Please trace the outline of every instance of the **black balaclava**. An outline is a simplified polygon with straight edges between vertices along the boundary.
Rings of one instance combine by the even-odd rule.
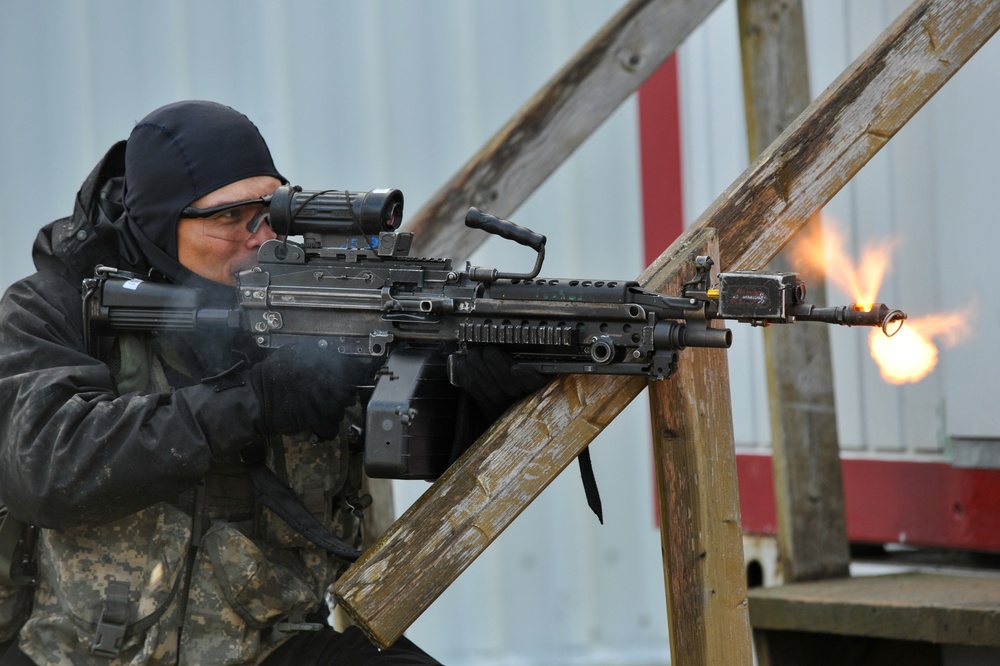
[[[272,176],[286,183],[276,169],[269,150],[257,127],[244,115],[227,106],[207,101],[181,101],[158,108],[137,123],[126,144],[124,205],[129,229],[152,267],[172,281],[189,283],[212,290],[216,284],[189,271],[179,263],[177,248],[177,224],[182,210],[200,197],[236,181],[255,176]]]

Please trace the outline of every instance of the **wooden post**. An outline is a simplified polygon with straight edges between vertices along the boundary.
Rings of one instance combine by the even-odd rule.
[[[660,516],[671,655],[671,663],[689,666],[704,665],[749,666],[752,662],[751,639],[747,601],[727,355],[724,349],[691,349],[686,351],[675,375],[668,380],[650,382],[649,391]],[[693,254],[719,255],[714,230],[705,228]],[[683,281],[694,273],[690,270],[688,276],[678,272],[669,292],[679,293]]]
[[[846,532],[829,331],[826,326],[771,326],[763,331],[771,418],[773,468],[781,571],[785,582],[847,576],[850,558]],[[749,153],[753,161],[810,102],[807,50],[801,0],[738,0],[738,11]],[[825,275],[819,274],[808,279],[809,302],[824,306],[826,298]],[[795,271],[789,260],[800,238],[796,238],[769,264],[772,271]],[[812,216],[808,233],[814,238],[823,233],[819,214]]]
[[[718,231],[722,270],[762,267],[805,224],[1000,27],[1000,3],[995,0],[918,0],[773,142],[771,146],[639,278],[647,288],[661,289],[681,270],[693,236],[702,227],[713,227]],[[366,552],[334,586],[337,600],[377,644],[389,646],[520,513],[646,385],[642,379],[579,375],[561,378],[507,413],[400,518],[373,549]]]

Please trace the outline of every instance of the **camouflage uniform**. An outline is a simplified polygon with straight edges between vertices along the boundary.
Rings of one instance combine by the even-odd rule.
[[[40,232],[33,253],[38,272],[11,287],[0,304],[0,498],[16,516],[43,528],[39,540],[39,577],[32,614],[20,633],[20,649],[38,663],[64,664],[257,663],[281,640],[283,623],[303,622],[309,612],[324,612],[323,595],[343,566],[258,506],[238,454],[247,444],[260,441],[260,409],[251,386],[237,382],[219,391],[201,380],[229,367],[228,343],[206,352],[194,336],[123,336],[103,346],[99,361],[89,354],[81,324],[80,285],[99,263],[142,273],[146,267],[121,243],[115,223],[114,183],[123,170],[123,144],[116,145],[92,173],[79,193],[73,216],[52,223]],[[267,437],[268,465],[295,490],[307,508],[347,542],[359,543],[360,459],[348,439],[345,422],[340,438],[330,443],[307,437]],[[93,645],[108,648],[123,630],[122,647],[101,656],[90,653]]]

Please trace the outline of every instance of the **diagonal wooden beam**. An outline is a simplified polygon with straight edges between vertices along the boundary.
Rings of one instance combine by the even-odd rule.
[[[471,205],[482,207],[492,214],[507,217],[522,204],[575,149],[676,50],[721,0],[631,0],[539,91],[406,223],[406,230],[415,232],[413,255],[466,259],[491,236],[464,227],[464,215]],[[373,506],[392,507],[392,487],[388,480],[368,479],[370,493],[377,499]],[[366,535],[379,537],[388,525],[377,512],[366,521]]]
[[[824,205],[1000,27],[1000,3],[995,0],[917,0],[699,217],[694,226],[667,249],[639,278],[648,288],[661,289],[685,267],[693,236],[709,226],[718,229],[722,269],[761,267],[782,248],[812,213]],[[560,378],[507,413],[394,524],[375,547],[366,552],[334,586],[338,602],[374,642],[384,646],[392,643],[647,384],[643,379],[577,375]]]
[[[414,256],[450,257],[464,261],[490,236],[464,226],[465,213],[473,205],[500,217],[509,217],[619,105],[641,86],[722,0],[633,0],[627,3],[542,89],[407,222],[405,230],[415,232]]]

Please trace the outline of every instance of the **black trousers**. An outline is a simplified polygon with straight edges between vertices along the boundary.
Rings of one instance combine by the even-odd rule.
[[[436,665],[441,664],[422,650],[407,638],[402,637],[388,649],[380,650],[373,645],[357,627],[352,626],[341,632],[328,628],[313,632],[301,632],[287,641],[263,662],[261,666],[292,666],[300,664],[312,664],[326,666],[415,666]]]
[[[325,666],[419,666],[438,665],[439,663],[406,638],[401,638],[389,649],[379,650],[354,626],[341,633],[328,628],[313,632],[302,632],[289,639],[263,662],[261,666],[304,666],[308,665]],[[16,640],[6,644],[0,644],[0,666],[34,666],[33,662],[16,647]]]

